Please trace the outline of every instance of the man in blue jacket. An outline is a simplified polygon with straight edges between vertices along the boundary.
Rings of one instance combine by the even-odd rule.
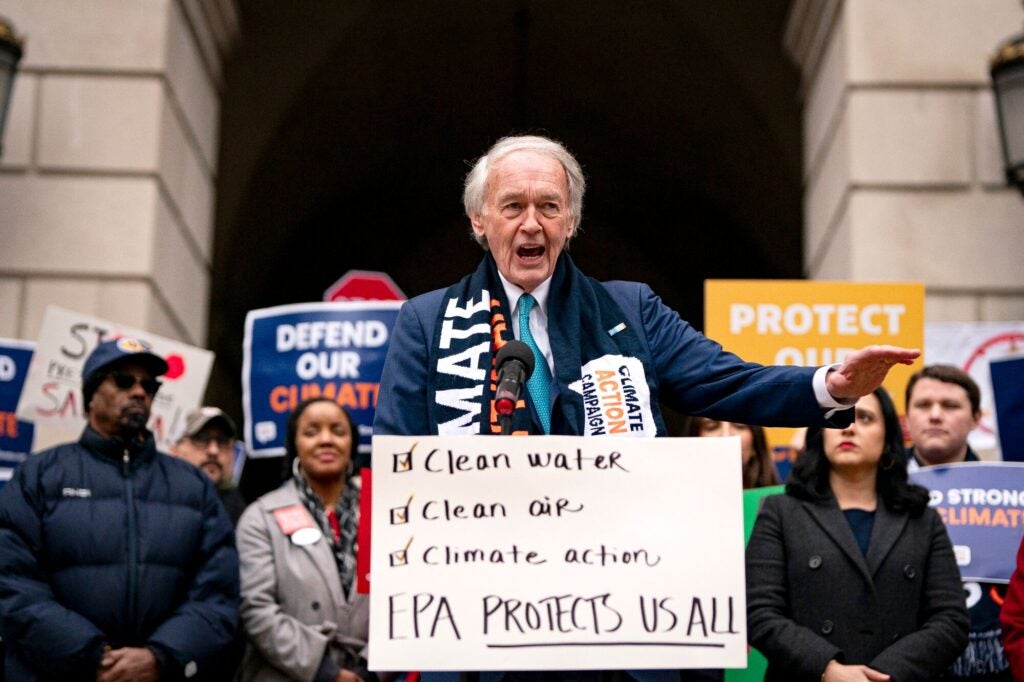
[[[0,493],[0,609],[6,652],[4,664],[7,680],[52,679],[114,681],[201,678],[215,675],[218,656],[230,644],[237,628],[238,562],[232,527],[207,476],[186,462],[159,453],[146,426],[166,362],[137,339],[123,338],[101,343],[86,360],[83,371],[83,396],[88,424],[78,442],[61,445],[29,458]]]
[[[474,236],[486,252],[478,269],[450,288],[421,295],[405,303],[396,322],[380,386],[373,433],[402,435],[499,433],[501,428],[492,406],[492,358],[513,337],[532,347],[536,364],[521,408],[514,411],[512,432],[575,435],[667,435],[659,407],[660,400],[686,413],[761,425],[804,426],[826,422],[837,427],[851,422],[853,402],[879,386],[892,364],[910,364],[920,352],[878,345],[851,353],[840,367],[768,367],[742,361],[693,329],[645,285],[633,282],[599,282],[581,273],[565,250],[579,228],[586,180],[577,161],[560,143],[539,136],[505,137],[480,158],[465,180],[464,205]]]
[[[763,366],[744,362],[694,330],[642,283],[600,282],[581,273],[565,250],[579,228],[586,182],[577,160],[559,143],[539,136],[502,138],[477,162],[465,180],[464,205],[474,237],[486,251],[478,269],[453,286],[416,297],[402,306],[391,338],[378,395],[373,433],[380,435],[488,434],[504,432],[494,399],[496,389],[495,354],[512,338],[525,342],[534,355],[534,369],[506,432],[517,434],[668,436],[658,403],[664,402],[685,413],[744,423],[785,426],[849,425],[855,400],[880,385],[891,365],[912,363],[919,351],[877,345],[851,353],[841,366],[816,368]],[[554,677],[516,672],[508,679],[542,681],[551,679],[600,680],[599,674],[561,672]],[[629,671],[631,678],[645,682],[677,682],[675,671]],[[431,673],[423,679],[456,680],[456,673]],[[495,682],[503,673],[481,673],[480,682]]]

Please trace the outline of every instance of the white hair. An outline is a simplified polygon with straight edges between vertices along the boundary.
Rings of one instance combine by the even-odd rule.
[[[471,220],[483,212],[488,189],[487,185],[491,167],[506,156],[514,152],[527,151],[541,154],[551,157],[562,165],[567,179],[568,197],[567,227],[570,236],[576,233],[582,214],[583,202],[586,186],[586,181],[582,170],[576,159],[561,143],[545,137],[537,136],[509,136],[498,140],[485,154],[477,160],[466,177],[463,196],[463,201],[466,214]],[[475,233],[471,227],[471,234],[482,247],[487,248],[486,237]]]

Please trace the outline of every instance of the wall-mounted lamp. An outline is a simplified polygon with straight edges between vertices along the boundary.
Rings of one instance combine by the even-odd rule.
[[[2,147],[3,133],[11,98],[11,94],[17,67],[22,55],[22,42],[17,36],[13,27],[4,17],[0,16],[0,154],[2,154]]]
[[[996,100],[996,106],[1005,164],[1005,171],[1008,182],[1016,186],[1024,195],[1024,34],[1018,34],[1001,45],[992,59],[990,71]]]

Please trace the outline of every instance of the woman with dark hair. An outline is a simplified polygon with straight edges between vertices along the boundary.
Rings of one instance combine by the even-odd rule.
[[[739,436],[741,440],[743,487],[745,489],[778,485],[780,481],[772,456],[767,445],[767,440],[764,428],[760,426],[716,420],[704,417],[690,417],[684,430],[684,435],[688,437],[714,437]]]
[[[287,420],[286,460],[291,476],[283,486],[265,495],[249,506],[238,523],[237,538],[241,567],[241,625],[249,641],[241,671],[241,680],[289,680],[355,682],[374,678],[366,669],[366,644],[368,636],[368,599],[355,593],[355,558],[359,508],[359,488],[352,464],[357,432],[349,414],[329,398],[314,398],[298,403]]]
[[[928,491],[908,482],[901,427],[892,401],[883,388],[858,400],[853,425],[843,429],[809,429],[804,452],[796,460],[785,494],[766,498],[747,548],[748,639],[769,661],[766,681],[922,682],[939,679],[967,643],[968,621],[958,571],[949,539],[939,515],[928,506]]]

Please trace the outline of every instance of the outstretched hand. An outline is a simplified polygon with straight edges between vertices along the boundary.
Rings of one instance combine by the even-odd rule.
[[[876,345],[863,348],[847,355],[840,367],[828,372],[826,379],[826,386],[830,394],[837,400],[858,398],[870,393],[881,385],[891,367],[897,364],[911,365],[921,354],[920,350],[883,345]]]

